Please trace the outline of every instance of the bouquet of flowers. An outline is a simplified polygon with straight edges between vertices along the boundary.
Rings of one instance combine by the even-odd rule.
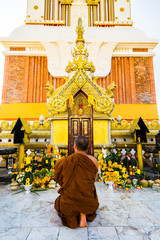
[[[27,186],[31,185],[34,179],[32,171],[32,168],[31,167],[27,167],[24,172],[23,184]]]

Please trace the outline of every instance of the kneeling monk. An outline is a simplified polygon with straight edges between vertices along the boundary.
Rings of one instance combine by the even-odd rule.
[[[96,158],[90,155],[87,155],[86,151],[88,147],[88,138],[82,136],[78,136],[75,140],[74,149],[76,152],[67,157],[63,157],[56,163],[55,168],[55,174],[54,172],[55,179],[61,186],[58,192],[60,195],[55,202],[55,208],[57,211],[59,216],[61,217],[62,223],[70,228],[83,227],[87,227],[87,220],[93,221],[96,216],[96,211],[99,205],[95,187],[94,183],[97,178],[98,170],[98,164]]]

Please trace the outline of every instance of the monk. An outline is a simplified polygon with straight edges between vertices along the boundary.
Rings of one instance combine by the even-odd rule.
[[[96,211],[99,205],[95,187],[94,183],[97,178],[98,172],[98,164],[96,159],[92,156],[87,154],[87,150],[89,142],[87,137],[82,136],[78,136],[75,140],[74,147],[75,153],[74,153],[67,157],[63,157],[56,163],[54,176],[55,180],[59,183],[60,187],[58,191],[60,195],[55,202],[55,208],[62,221],[63,225],[64,225],[70,228],[83,227],[87,227],[87,220],[92,221],[96,218]]]

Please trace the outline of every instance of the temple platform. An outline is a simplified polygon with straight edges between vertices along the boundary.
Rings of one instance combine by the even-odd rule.
[[[126,192],[125,190],[121,189],[111,191],[108,191],[108,187],[103,183],[96,183],[97,192],[99,199],[100,206],[97,212],[97,217],[93,222],[89,222],[87,228],[70,229],[61,225],[61,221],[54,209],[54,202],[58,195],[57,193],[57,189],[51,189],[44,192],[40,192],[38,196],[34,193],[26,194],[26,192],[22,192],[14,195],[15,192],[9,190],[9,185],[0,184],[0,239],[3,240],[66,240],[123,240],[160,240],[160,193],[150,188],[140,190],[136,189],[132,189]]]

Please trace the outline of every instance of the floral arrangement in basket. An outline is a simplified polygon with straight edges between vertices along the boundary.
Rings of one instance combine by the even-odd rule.
[[[34,155],[33,153],[29,156],[27,156],[24,160],[24,164],[21,165],[21,171],[17,176],[17,171],[15,175],[14,173],[14,178],[17,182],[21,184],[22,183],[26,186],[33,184],[33,188],[46,188],[51,180],[53,179],[54,171],[54,167],[57,161],[61,156],[59,152],[57,147],[53,147],[51,146],[53,145],[49,144],[43,155],[38,155],[40,154]]]
[[[102,181],[106,183],[109,181],[113,181],[115,184],[115,186],[117,186],[121,184],[125,183],[125,182],[128,177],[127,171],[125,167],[124,168],[123,163],[120,163],[120,158],[112,151],[105,159],[103,156],[103,154],[101,154],[98,156],[99,174],[99,181]],[[114,157],[115,155],[115,159]]]
[[[103,155],[102,153],[98,155],[99,175],[99,181],[101,181],[107,183],[110,181],[114,182],[115,186],[115,187],[122,188],[126,188],[127,191],[127,189],[132,187],[132,181],[128,178],[130,177],[129,174],[131,174],[133,178],[134,177],[133,175],[138,178],[136,187],[139,187],[140,185],[140,176],[141,176],[143,172],[138,169],[137,166],[134,166],[126,164],[126,167],[122,159],[111,150],[111,153],[107,154],[108,155],[104,157],[104,153]],[[131,157],[127,152],[128,155],[127,156]]]

